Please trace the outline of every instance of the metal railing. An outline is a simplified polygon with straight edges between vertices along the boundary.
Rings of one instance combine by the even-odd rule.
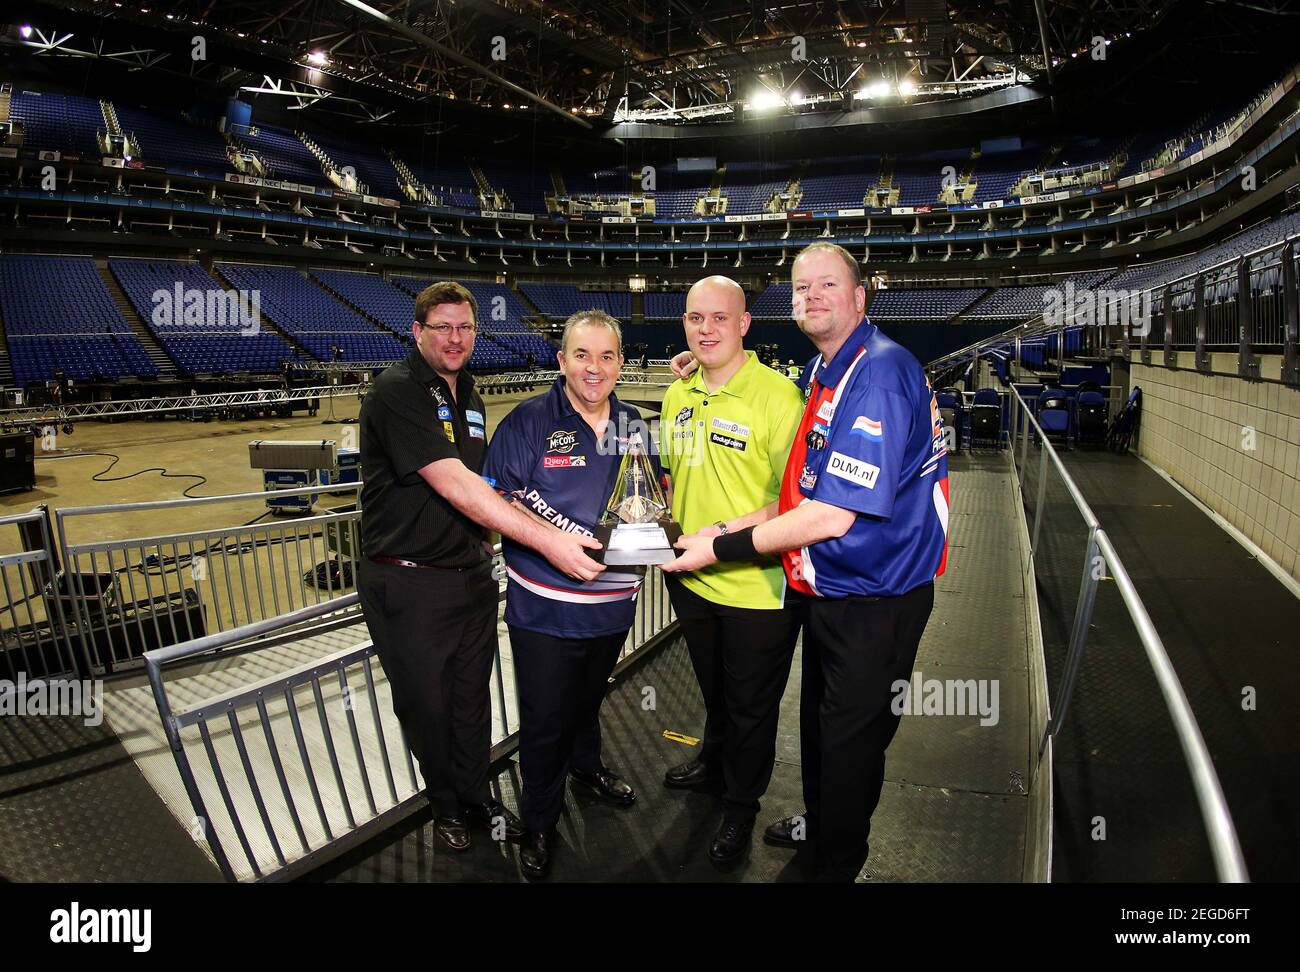
[[[1067,645],[1055,694],[1050,699],[1050,719],[1037,748],[1034,778],[1063,729],[1083,660],[1101,578],[1111,578],[1133,625],[1173,723],[1173,728],[1189,771],[1219,881],[1244,883],[1248,878],[1237,836],[1218,778],[1195,717],[1161,639],[1123,563],[1102,526],[1019,392],[1012,386],[1007,397],[1012,409],[1011,434],[1012,447],[1007,450],[1025,511],[1031,542],[1027,570],[1033,575],[1042,570],[1045,547],[1044,527],[1052,515],[1064,514],[1065,547],[1074,542],[1083,562],[1073,614],[1067,603],[1055,606],[1062,622],[1070,616]],[[1052,595],[1031,582],[1025,588],[1041,599]],[[1029,457],[1030,434],[1037,439],[1039,454],[1036,461]],[[1053,549],[1051,553],[1068,555],[1068,550]],[[1054,478],[1056,483],[1049,496],[1049,481]]]
[[[140,665],[145,650],[194,640],[332,600],[353,584],[359,553],[360,512],[356,504],[292,519],[264,520],[267,502],[302,498],[313,503],[329,493],[359,496],[360,482],[262,492],[68,508],[56,512],[56,529],[74,609],[68,618],[87,673],[102,673]],[[183,513],[199,519],[204,509],[255,503],[263,506],[262,516],[246,524],[69,542],[69,533],[75,524],[90,537],[124,525],[133,514]]]
[[[283,879],[305,873],[392,825],[423,805],[423,783],[392,709],[385,676],[369,639],[295,666],[276,675],[220,693],[195,696],[200,680],[190,680],[181,694],[190,696],[182,707],[174,703],[177,685],[198,658],[238,647],[255,651],[363,623],[355,593],[222,632],[145,653],[144,662],[162,726],[195,818],[189,830],[229,880]],[[614,671],[616,675],[671,636],[676,624],[661,572],[648,569],[628,637]],[[517,747],[518,722],[513,680],[513,659],[498,645],[489,689],[494,720],[491,757],[496,761]],[[511,668],[511,692],[507,693],[506,667]]]
[[[1045,321],[1041,315],[1003,333],[979,341],[931,362],[926,370],[933,375],[1000,349],[1016,348],[1017,360],[1020,347],[1054,337],[1060,349],[1066,332],[1083,327],[1091,352],[1127,355],[1138,350],[1143,364],[1151,364],[1154,355],[1166,366],[1177,367],[1179,351],[1193,351],[1196,369],[1211,371],[1211,354],[1236,354],[1238,376],[1259,377],[1259,353],[1283,354],[1282,380],[1300,384],[1300,236],[1292,236],[1206,267],[1133,292],[1133,303],[1150,308],[1150,320],[1116,325],[1116,303],[1097,309],[1110,324],[1098,325],[1071,320]],[[1102,287],[1096,294],[1115,293]],[[1057,352],[1061,362],[1068,355]]]
[[[0,534],[7,534],[11,528],[17,533],[19,550],[0,554],[0,591],[5,596],[0,611],[0,675],[15,681],[20,673],[30,676],[45,677],[73,673],[77,666],[64,615],[67,598],[59,594],[56,554],[44,511],[36,511],[0,517]],[[8,547],[10,540],[6,535],[0,541]]]

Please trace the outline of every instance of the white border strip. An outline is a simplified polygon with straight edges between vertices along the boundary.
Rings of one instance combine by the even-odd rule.
[[[1220,527],[1259,562],[1298,599],[1300,599],[1300,583],[1269,555],[1238,528],[1208,506],[1176,480],[1167,472],[1153,463],[1143,455],[1138,454],[1138,458],[1170,484],[1181,494]]]

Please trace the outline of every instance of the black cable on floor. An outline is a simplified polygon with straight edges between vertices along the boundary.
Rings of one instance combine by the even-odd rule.
[[[89,453],[77,453],[61,456],[39,456],[35,458],[50,460],[89,457],[103,457],[113,459],[110,464],[98,473],[92,475],[91,480],[97,482],[113,482],[125,480],[149,472],[158,472],[163,478],[189,478],[199,480],[183,491],[181,495],[187,498],[203,498],[190,495],[190,490],[200,487],[207,482],[206,477],[198,474],[174,473],[168,472],[165,467],[151,467],[121,476],[104,478],[106,474],[120,461],[120,457],[115,454],[98,452]]]

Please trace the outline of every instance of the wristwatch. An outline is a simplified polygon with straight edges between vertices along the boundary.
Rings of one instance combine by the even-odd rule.
[[[725,522],[720,520],[714,524],[719,530],[722,535],[726,535],[730,532]]]

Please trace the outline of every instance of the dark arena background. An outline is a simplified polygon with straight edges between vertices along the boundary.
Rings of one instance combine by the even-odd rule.
[[[1273,0],[715,2],[567,0],[14,0],[0,14],[0,872],[7,882],[522,882],[517,847],[485,839],[458,855],[440,843],[359,606],[359,408],[377,374],[411,352],[414,297],[433,280],[460,280],[479,301],[478,337],[468,366],[487,405],[487,431],[555,379],[559,328],[572,312],[599,307],[622,322],[625,359],[617,393],[656,425],[692,282],[719,273],[743,286],[752,320],[744,344],[766,365],[797,375],[816,351],[792,319],[791,263],[814,240],[845,246],[871,284],[867,317],[925,365],[944,424],[951,479],[949,553],[914,675],[969,687],[979,710],[906,713],[891,748],[862,883],[1192,884],[1295,881],[1300,875],[1300,300],[1300,16]],[[757,841],[740,867],[720,871],[707,860],[716,796],[663,788],[664,770],[690,757],[703,731],[703,701],[660,572],[651,567],[602,711],[606,759],[639,793],[628,810],[567,793],[551,882],[799,882],[789,854]],[[510,642],[503,623],[491,683],[493,792],[517,808],[519,711]],[[797,654],[760,821],[801,807]]]

